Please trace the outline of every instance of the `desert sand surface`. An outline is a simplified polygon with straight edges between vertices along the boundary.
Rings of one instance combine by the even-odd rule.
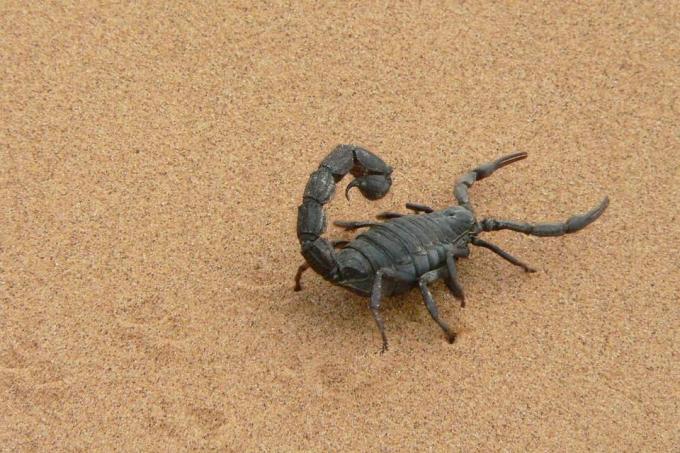
[[[106,6],[3,2],[0,17],[1,105],[0,146],[0,451],[617,451],[679,451],[680,225],[680,9],[676,2],[603,2],[588,6],[559,2],[499,3],[269,2],[265,3],[157,2]],[[406,201],[450,207],[454,179],[478,164],[520,150],[530,157],[499,171],[470,189],[479,217],[557,222],[592,208],[607,194],[612,202],[602,217],[580,233],[559,238],[538,238],[505,231],[483,236],[539,270],[528,275],[487,250],[475,247],[457,268],[468,302],[463,309],[441,281],[431,286],[442,316],[460,335],[452,346],[429,316],[418,290],[384,301],[390,351],[380,355],[380,337],[364,299],[307,271],[301,292],[293,292],[293,277],[302,260],[296,234],[297,210],[307,178],[324,156],[338,143],[359,143],[394,167],[392,191],[380,201],[367,201],[356,191],[349,202],[341,195],[348,178],[342,181],[327,211],[330,220],[368,220],[382,210],[403,212]],[[348,239],[354,235],[330,225],[328,238]]]

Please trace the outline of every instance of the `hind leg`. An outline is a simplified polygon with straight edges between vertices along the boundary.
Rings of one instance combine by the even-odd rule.
[[[456,335],[451,329],[446,322],[441,319],[439,315],[438,308],[427,285],[433,282],[440,278],[446,278],[448,275],[448,270],[445,266],[440,268],[423,274],[418,281],[422,296],[429,312],[434,321],[439,325],[444,332],[449,343],[453,343],[455,341]]]
[[[405,215],[400,213],[389,211],[385,211],[376,215],[376,218],[380,220],[387,220],[401,217]]]
[[[406,208],[411,210],[417,213],[423,212],[428,213],[430,213],[434,211],[434,209],[426,205],[415,203],[406,203],[405,206]]]
[[[411,210],[417,213],[423,212],[428,213],[434,212],[434,209],[428,206],[422,204],[410,203],[406,203],[406,208]],[[386,220],[401,217],[408,214],[404,214],[388,211],[377,214],[376,218],[383,220]]]
[[[348,231],[352,231],[360,228],[371,227],[380,224],[376,222],[366,221],[334,221],[333,224],[344,229]]]
[[[302,287],[301,286],[301,278],[303,274],[306,270],[310,268],[309,264],[306,262],[300,265],[295,276],[295,282],[294,291],[301,291]],[[335,248],[344,248],[350,241],[344,240],[330,240],[331,245]]]
[[[301,283],[301,278],[303,274],[306,270],[310,268],[309,264],[305,262],[305,263],[301,264],[299,267],[295,276],[295,282],[294,291],[300,291],[302,290]]]
[[[521,152],[502,157],[494,161],[481,165],[467,173],[457,180],[453,190],[454,196],[460,205],[472,212],[474,212],[469,196],[468,190],[475,182],[487,177],[500,168],[528,157],[525,152]]]

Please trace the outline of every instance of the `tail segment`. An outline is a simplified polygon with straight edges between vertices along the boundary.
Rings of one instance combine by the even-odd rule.
[[[303,202],[298,208],[297,235],[301,245],[301,253],[311,268],[328,280],[335,281],[340,277],[334,248],[330,242],[322,236],[326,229],[326,222],[324,207],[333,197],[336,184],[349,172],[356,178],[347,187],[346,196],[351,188],[357,187],[366,198],[373,200],[381,198],[387,193],[391,185],[391,176],[392,168],[384,163],[381,159],[369,151],[353,145],[338,145],[321,163],[316,171],[311,174],[304,191]]]

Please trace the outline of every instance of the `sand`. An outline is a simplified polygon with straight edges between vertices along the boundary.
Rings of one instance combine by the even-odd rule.
[[[452,6],[374,3],[223,5],[196,2],[97,7],[4,2],[1,16],[0,229],[0,450],[165,451],[189,450],[482,451],[677,451],[679,407],[680,90],[680,9],[671,2],[606,2],[593,6],[533,3],[510,5],[467,2]],[[407,201],[450,206],[454,179],[475,165],[520,149],[530,156],[475,185],[471,193],[480,216],[538,221],[563,220],[609,195],[612,203],[602,218],[582,232],[562,238],[535,238],[503,231],[486,237],[540,270],[530,275],[477,247],[458,267],[468,304],[462,309],[440,281],[432,289],[444,318],[461,334],[450,346],[428,314],[417,291],[388,300],[384,309],[391,348],[385,355],[365,300],[308,272],[302,293],[293,292],[293,275],[302,261],[295,233],[297,209],[307,177],[337,143],[360,143],[395,167],[393,191],[377,202],[337,197],[328,209],[330,219],[369,219],[380,210],[402,210]],[[348,238],[352,235],[330,227],[328,237]]]

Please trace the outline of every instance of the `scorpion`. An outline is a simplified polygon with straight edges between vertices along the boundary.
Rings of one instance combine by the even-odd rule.
[[[489,176],[500,168],[526,158],[526,152],[518,152],[481,165],[466,173],[456,181],[452,192],[459,205],[439,210],[421,204],[407,203],[406,207],[414,214],[404,214],[386,211],[376,216],[384,222],[356,221],[335,221],[335,225],[350,231],[365,228],[369,228],[350,241],[339,240],[330,241],[322,236],[326,230],[325,206],[333,197],[336,184],[350,172],[355,178],[346,186],[345,195],[349,201],[349,191],[355,187],[370,201],[383,198],[390,189],[392,168],[376,155],[361,147],[353,145],[337,145],[321,162],[317,170],[311,174],[304,190],[302,205],[298,207],[297,234],[305,261],[299,268],[295,277],[295,291],[301,291],[300,281],[304,271],[311,268],[326,280],[370,299],[369,306],[382,338],[382,352],[388,351],[388,342],[380,309],[383,297],[402,294],[418,286],[430,315],[443,331],[449,343],[455,342],[456,334],[441,317],[428,285],[440,279],[444,281],[455,298],[460,301],[461,307],[465,307],[465,296],[457,275],[457,259],[469,257],[470,244],[490,250],[504,259],[528,272],[536,271],[494,244],[479,238],[480,233],[502,230],[509,230],[536,236],[560,236],[579,231],[600,217],[607,207],[610,200],[606,196],[598,206],[584,214],[573,216],[561,223],[527,223],[487,218],[477,221],[468,192],[473,183]]]

